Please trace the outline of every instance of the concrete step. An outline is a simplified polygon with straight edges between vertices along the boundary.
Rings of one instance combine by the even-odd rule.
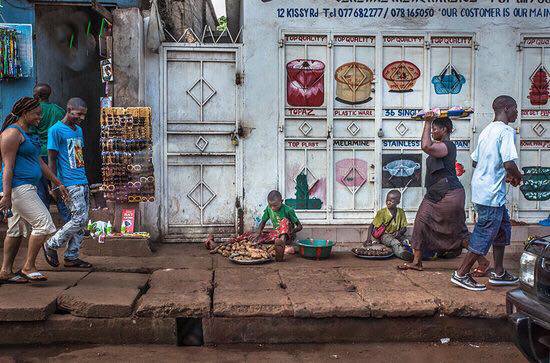
[[[493,287],[482,293],[471,292],[453,286],[450,282],[451,273],[463,257],[426,263],[424,272],[396,270],[399,260],[367,261],[353,257],[350,253],[335,253],[330,259],[321,261],[306,260],[296,256],[286,256],[285,262],[256,266],[236,265],[219,255],[211,255],[200,245],[162,245],[153,257],[88,257],[101,272],[48,271],[48,283],[0,286],[0,330],[10,333],[0,335],[0,344],[49,344],[68,343],[115,344],[169,344],[200,340],[206,344],[271,343],[386,342],[437,341],[444,336],[458,341],[510,341],[510,331],[507,327],[505,295],[509,288]],[[517,258],[505,261],[506,267],[513,272],[519,267]],[[152,270],[152,275],[135,273]],[[488,278],[479,278],[485,284]]]

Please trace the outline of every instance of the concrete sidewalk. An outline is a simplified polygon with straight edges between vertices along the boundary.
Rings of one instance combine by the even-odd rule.
[[[399,260],[368,261],[356,258],[350,253],[338,252],[326,261],[305,260],[297,256],[289,256],[285,262],[256,266],[238,266],[219,255],[211,255],[200,244],[162,245],[152,257],[84,257],[95,265],[94,271],[80,272],[48,269],[39,255],[40,266],[48,270],[49,282],[0,286],[0,329],[11,333],[0,336],[0,344],[18,344],[67,342],[105,344],[141,343],[146,344],[173,344],[181,340],[188,326],[198,326],[206,344],[241,343],[292,343],[342,341],[432,341],[441,337],[473,341],[496,341],[509,338],[505,316],[505,288],[491,288],[482,293],[470,292],[453,286],[450,282],[451,271],[460,263],[460,259],[425,262],[425,272],[396,270]],[[518,267],[519,256],[508,256],[506,264],[514,272]]]

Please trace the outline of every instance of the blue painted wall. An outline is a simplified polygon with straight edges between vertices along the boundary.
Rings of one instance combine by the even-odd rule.
[[[32,95],[32,89],[34,85],[35,76],[31,78],[26,78],[4,82],[0,82],[0,116],[2,122],[9,113],[14,102],[19,98],[26,95]],[[8,23],[21,23],[32,24],[34,29],[34,6],[26,0],[0,0],[3,6],[0,10],[1,15],[0,21]],[[33,67],[34,75],[36,75],[36,67]]]
[[[33,77],[20,79],[7,82],[0,82],[0,120],[2,122],[10,111],[12,106],[16,100],[23,96],[32,96],[32,89],[36,82],[36,62],[41,60],[36,58],[36,49],[33,50],[34,58]],[[33,33],[35,30],[35,16],[34,5],[25,0],[0,0],[0,4],[3,6],[0,10],[0,22],[11,23],[24,23],[33,25]],[[138,7],[141,0],[116,0],[114,1],[99,1],[99,3],[107,7]],[[92,1],[78,0],[65,0],[61,1],[41,1],[42,4],[46,3],[59,4],[65,3],[78,4],[90,4]]]

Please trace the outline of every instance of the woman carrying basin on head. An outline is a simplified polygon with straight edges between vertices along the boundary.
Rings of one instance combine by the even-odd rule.
[[[460,255],[463,247],[467,246],[469,239],[469,233],[465,223],[466,217],[464,209],[465,201],[465,191],[456,174],[456,160],[457,150],[455,144],[449,139],[453,128],[452,121],[447,117],[435,118],[433,112],[426,114],[421,143],[422,149],[427,155],[425,184],[427,191],[416,215],[411,241],[414,257],[413,263],[400,265],[399,269],[407,269],[422,270],[422,259],[423,255],[439,256],[448,258]]]

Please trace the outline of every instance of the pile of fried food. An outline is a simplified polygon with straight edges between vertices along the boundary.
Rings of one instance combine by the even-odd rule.
[[[232,258],[237,261],[248,262],[250,261],[271,259],[275,257],[275,245],[256,245],[247,240],[246,240],[224,243],[218,245],[209,252],[212,254],[218,253],[225,257],[229,257],[232,255],[236,255]]]
[[[371,245],[373,246],[358,248],[353,248],[352,251],[355,254],[359,256],[387,256],[392,254],[392,249],[386,246],[382,245]]]

